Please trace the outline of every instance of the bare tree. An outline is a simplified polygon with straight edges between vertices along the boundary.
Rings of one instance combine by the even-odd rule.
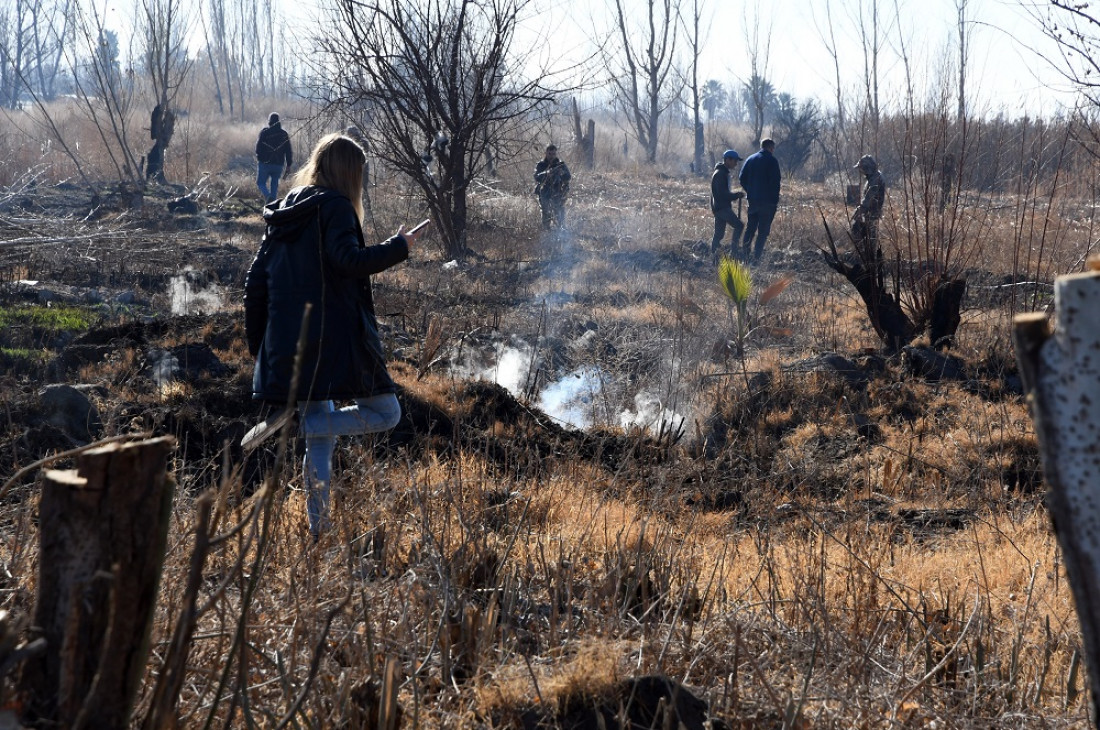
[[[970,47],[970,42],[973,26],[968,17],[970,0],[955,0],[958,36],[958,107],[957,120],[960,124],[965,120],[967,111],[966,84]]]
[[[679,0],[644,0],[644,13],[638,13],[633,6],[628,13],[623,0],[614,0],[614,31],[619,43],[604,47],[604,60],[609,71],[616,102],[625,111],[633,135],[645,150],[647,162],[655,162],[661,116],[678,97],[678,89],[671,88],[670,77],[675,65],[676,44],[678,35],[676,19],[679,13]],[[630,20],[640,16],[643,21],[640,28]]]
[[[763,133],[766,112],[774,96],[774,89],[766,79],[769,64],[771,35],[771,25],[762,31],[760,21],[761,14],[759,4],[754,7],[753,18],[745,17],[745,49],[748,54],[750,77],[745,86],[752,116],[754,146],[759,146]]]
[[[176,114],[172,105],[192,66],[186,50],[186,41],[192,20],[186,8],[185,0],[140,0],[137,34],[140,39],[142,55],[155,103],[150,116],[150,136],[154,143],[146,158],[146,178],[164,182],[164,155],[172,139]]]
[[[17,10],[18,6],[5,6],[0,9],[0,65],[0,104],[8,108],[15,108],[18,104],[22,61],[21,44],[22,40],[20,19]]]
[[[15,0],[0,9],[0,104],[10,108],[18,107],[23,92],[33,90],[35,96],[47,101],[55,98],[65,45],[71,38],[71,0]]]
[[[226,0],[209,0],[205,12],[199,16],[206,42],[205,55],[210,68],[211,78],[214,85],[215,100],[220,113],[225,114],[228,106],[228,114],[233,115],[236,109],[235,99],[239,82],[239,62],[233,56],[230,49],[235,46],[233,38],[237,31],[235,25],[230,22],[226,6]]]
[[[1100,157],[1100,124],[1095,111],[1100,105],[1100,16],[1090,3],[1071,2],[1067,0],[1050,0],[1049,4],[1025,6],[1046,35],[1054,42],[1058,57],[1045,59],[1084,97],[1076,110],[1074,134],[1093,157]]]
[[[72,6],[72,37],[65,47],[65,57],[73,79],[75,102],[80,113],[91,122],[102,143],[101,150],[114,167],[119,181],[133,184],[140,191],[140,166],[132,148],[129,122],[136,90],[124,77],[119,64],[119,50],[117,34],[106,27],[105,20],[94,5],[84,7],[78,3]],[[54,117],[32,89],[31,97],[56,143],[73,162],[87,185],[92,185],[84,172],[81,156],[58,126]]]
[[[690,17],[686,20],[688,41],[691,55],[688,85],[691,95],[691,105],[693,117],[694,146],[693,161],[693,170],[697,176],[704,174],[703,158],[705,150],[704,133],[704,127],[702,119],[702,111],[704,99],[699,80],[699,62],[704,41],[700,28],[702,11],[701,6],[701,0],[692,0]]]
[[[861,1],[858,7],[858,23],[864,66],[863,76],[866,108],[873,128],[876,132],[875,137],[877,142],[877,130],[880,122],[879,77],[879,64],[883,41],[880,19],[878,0],[870,0],[869,10]]]
[[[209,66],[214,88],[215,100],[221,113],[246,119],[246,100],[256,95],[267,95],[273,93],[277,87],[276,59],[279,46],[276,42],[275,28],[278,16],[272,3],[255,0],[207,0],[200,18],[206,43],[205,58]]]
[[[905,95],[907,115],[911,117],[917,113],[915,87],[914,88],[912,65],[908,49],[909,45],[906,33],[908,24],[897,23],[897,49],[900,56],[905,78]],[[900,17],[899,0],[894,0],[895,17]]]
[[[461,257],[467,254],[467,192],[471,181],[484,171],[490,144],[498,154],[535,109],[551,101],[552,91],[544,85],[550,76],[538,72],[524,79],[518,70],[528,61],[513,51],[514,33],[528,6],[528,0],[441,0],[437,2],[408,3],[403,0],[336,0],[334,22],[342,31],[321,37],[324,66],[318,69],[317,89],[326,101],[355,118],[367,118],[372,152],[412,179],[421,189],[449,256]]]
[[[825,48],[831,59],[833,67],[836,110],[836,126],[842,135],[845,127],[845,108],[843,94],[843,78],[841,70],[840,57],[833,16],[831,0],[825,0],[824,6],[825,14],[825,28],[818,26],[818,32]]]
[[[1045,34],[1055,42],[1062,58],[1050,59],[1060,73],[1080,91],[1094,107],[1100,104],[1100,16],[1094,12],[1090,4],[1060,0],[1050,0],[1049,5],[1031,11],[1033,16],[1041,26]]]

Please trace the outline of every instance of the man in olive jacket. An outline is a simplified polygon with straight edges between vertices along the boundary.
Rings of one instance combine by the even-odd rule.
[[[742,192],[730,192],[730,173],[741,159],[736,151],[729,149],[724,152],[722,162],[716,163],[711,180],[711,209],[714,216],[714,231],[711,244],[712,253],[717,252],[721,244],[727,224],[733,228],[730,246],[732,255],[737,255],[736,246],[744,226],[738,213],[732,209],[732,202],[745,196]]]
[[[288,133],[281,127],[279,114],[271,113],[268,120],[268,126],[262,129],[257,140],[255,152],[258,163],[257,172],[257,185],[266,202],[270,203],[278,197],[278,187],[280,178],[292,165],[292,149]]]

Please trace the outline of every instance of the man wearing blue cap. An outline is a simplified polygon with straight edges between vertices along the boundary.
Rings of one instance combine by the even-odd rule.
[[[746,160],[739,175],[739,180],[748,197],[747,226],[744,233],[743,248],[743,259],[747,261],[751,253],[754,260],[760,260],[777,209],[780,195],[781,175],[779,164],[773,154],[775,145],[772,139],[764,139],[761,143],[761,149]],[[755,235],[755,250],[753,250],[753,239]]]
[[[731,240],[731,253],[736,255],[735,247],[745,226],[738,215],[732,208],[732,202],[745,196],[743,192],[730,192],[730,173],[741,159],[736,151],[729,149],[724,152],[722,161],[715,164],[711,182],[711,207],[714,218],[714,232],[711,244],[712,253],[718,250],[724,236],[727,224],[733,228],[733,234]]]

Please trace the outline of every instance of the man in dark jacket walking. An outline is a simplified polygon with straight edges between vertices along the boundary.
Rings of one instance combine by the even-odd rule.
[[[257,177],[257,185],[266,202],[270,203],[278,197],[278,186],[281,175],[292,166],[292,149],[288,133],[281,127],[279,115],[271,112],[268,121],[268,126],[262,129],[257,140],[255,153],[258,162]]]
[[[751,253],[754,261],[761,258],[779,202],[781,183],[781,174],[779,164],[774,155],[775,142],[770,139],[764,139],[761,143],[761,149],[746,160],[739,175],[739,179],[748,199],[747,225],[744,232],[743,245],[743,259],[747,261]],[[754,235],[756,239],[754,251],[752,246]]]
[[[571,175],[567,166],[557,155],[557,147],[552,144],[546,147],[544,158],[537,163],[534,174],[536,193],[539,199],[542,215],[542,228],[549,231],[551,227],[564,228],[565,212],[564,206],[568,193]]]
[[[712,253],[717,252],[724,236],[727,224],[733,228],[731,240],[731,253],[736,255],[735,247],[744,227],[739,215],[732,208],[732,202],[745,196],[743,192],[730,192],[730,173],[741,159],[736,151],[729,149],[724,152],[722,162],[716,163],[711,180],[711,207],[714,218],[714,232],[711,244]]]

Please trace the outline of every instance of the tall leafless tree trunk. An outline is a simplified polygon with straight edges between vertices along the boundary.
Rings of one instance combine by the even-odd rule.
[[[966,82],[969,62],[970,40],[973,26],[968,17],[969,4],[970,0],[955,0],[957,19],[958,41],[958,109],[957,120],[960,124],[965,121],[967,112],[967,86]]]
[[[869,12],[860,2],[858,22],[864,67],[863,77],[866,109],[872,126],[874,140],[872,144],[877,144],[880,119],[880,98],[879,65],[883,42],[880,21],[879,4],[878,0],[870,0]]]
[[[10,0],[0,11],[0,104],[10,108],[17,108],[26,94],[44,102],[56,98],[56,88],[66,44],[72,41],[72,0]]]
[[[675,67],[675,56],[678,33],[676,19],[679,13],[678,0],[644,0],[644,13],[637,13],[637,7],[625,7],[625,0],[614,0],[614,31],[619,43],[605,47],[605,61],[611,73],[611,84],[615,91],[615,99],[627,115],[630,128],[634,136],[645,151],[647,161],[651,163],[656,161],[661,116],[678,95],[678,89],[670,88],[671,73]],[[642,14],[644,21],[640,28],[628,20]]]
[[[692,0],[691,13],[688,23],[688,41],[691,52],[689,88],[691,93],[691,106],[692,110],[694,143],[693,148],[693,164],[692,168],[696,175],[702,175],[706,172],[704,165],[705,144],[704,137],[704,126],[702,118],[702,96],[699,78],[699,60],[702,53],[704,40],[700,29],[702,12],[700,0]]]
[[[844,83],[840,61],[840,54],[836,34],[831,0],[825,0],[824,6],[825,16],[825,28],[818,27],[818,33],[832,62],[833,68],[835,101],[836,105],[836,126],[842,135],[845,127],[845,108],[843,92]]]
[[[762,33],[761,24],[761,9],[757,2],[751,18],[745,16],[745,50],[748,55],[750,71],[750,79],[747,86],[752,107],[753,141],[754,147],[758,147],[763,137],[766,110],[774,91],[767,81],[767,76],[770,58],[771,24]]]

